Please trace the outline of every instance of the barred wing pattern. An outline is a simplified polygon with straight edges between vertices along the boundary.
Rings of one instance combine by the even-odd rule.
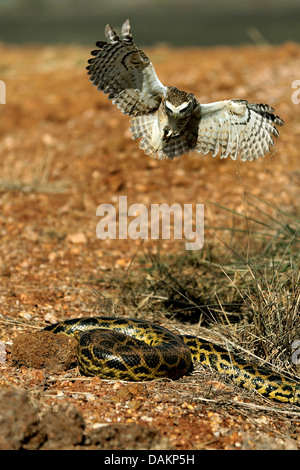
[[[91,52],[93,57],[89,59],[87,69],[91,81],[113,101],[123,113],[131,116],[130,128],[133,139],[141,139],[140,147],[146,154],[159,159],[180,157],[184,154],[194,150],[204,154],[211,153],[214,157],[218,155],[222,158],[240,159],[244,161],[264,157],[274,144],[273,136],[278,137],[279,133],[276,127],[284,124],[281,118],[274,113],[274,109],[266,104],[253,104],[243,100],[234,99],[205,104],[199,103],[192,93],[187,93],[171,86],[164,86],[158,78],[151,62],[145,53],[137,48],[132,37],[128,19],[123,25],[120,38],[108,24],[104,30],[108,42],[100,41],[96,43],[98,49]]]
[[[108,42],[99,41],[95,45],[100,48],[91,52],[94,58],[89,59],[87,68],[90,79],[99,90],[109,95],[109,96],[122,112],[131,116],[136,116],[153,112],[158,109],[159,106],[166,89],[158,79],[153,66],[146,54],[137,48],[133,41],[130,28],[129,19],[122,25],[122,39],[120,39],[112,28],[107,24],[105,31]]]
[[[264,155],[269,152],[274,143],[272,136],[280,136],[275,125],[282,126],[283,122],[274,112],[273,108],[264,104],[253,104],[249,103],[245,100],[230,100],[207,104],[201,104],[200,117],[196,150],[204,154],[211,152],[213,156],[220,155],[221,159],[229,156],[233,159],[239,158],[243,161],[252,160]]]

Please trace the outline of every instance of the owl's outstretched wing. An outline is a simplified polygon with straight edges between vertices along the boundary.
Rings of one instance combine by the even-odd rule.
[[[196,147],[196,151],[206,154],[210,151],[214,157],[219,154],[221,158],[226,158],[229,156],[233,159],[239,158],[244,161],[256,159],[259,157],[264,157],[274,144],[272,136],[278,137],[279,133],[275,125],[282,126],[284,123],[282,119],[274,114],[274,109],[266,104],[253,104],[249,103],[245,100],[236,100],[234,99],[207,104],[200,104],[196,112],[199,118],[198,135]]]
[[[122,112],[131,116],[137,116],[152,113],[157,110],[166,92],[166,89],[159,80],[151,62],[144,52],[138,49],[134,43],[131,33],[129,19],[122,25],[122,38],[120,39],[110,25],[106,25],[105,32],[108,42],[99,41],[95,44],[99,49],[92,51],[93,58],[89,59],[87,68],[90,79],[98,89],[109,95],[109,96]]]

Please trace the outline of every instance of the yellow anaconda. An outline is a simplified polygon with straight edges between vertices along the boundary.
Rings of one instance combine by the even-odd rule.
[[[78,341],[78,364],[80,372],[86,375],[94,375],[109,379],[140,381],[164,377],[174,379],[182,376],[192,370],[193,364],[198,362],[228,376],[237,384],[248,389],[254,389],[261,395],[280,402],[300,403],[300,385],[287,380],[283,377],[258,366],[247,363],[221,347],[189,335],[178,335],[161,326],[143,320],[108,317],[90,317],[63,321],[47,327],[43,330],[74,336]]]

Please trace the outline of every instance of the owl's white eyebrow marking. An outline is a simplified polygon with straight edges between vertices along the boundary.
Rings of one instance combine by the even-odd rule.
[[[169,108],[173,113],[177,113],[187,108],[189,104],[189,102],[184,102],[177,106],[176,106],[172,104],[167,100],[165,104],[166,104],[167,108]]]
[[[256,159],[265,156],[274,144],[273,136],[278,137],[278,127],[284,124],[283,120],[274,113],[274,109],[266,104],[249,103],[243,99],[231,99],[210,103],[199,103],[194,94],[180,90],[173,86],[164,86],[160,81],[148,56],[135,45],[131,34],[129,20],[126,20],[122,27],[122,38],[108,25],[104,28],[107,41],[96,41],[98,49],[91,52],[92,57],[88,61],[87,69],[90,79],[99,90],[105,93],[122,112],[132,117],[130,127],[133,139],[141,139],[139,146],[148,155],[152,157],[173,159],[194,150],[199,153],[225,158],[230,157],[234,160],[238,158],[243,161]]]

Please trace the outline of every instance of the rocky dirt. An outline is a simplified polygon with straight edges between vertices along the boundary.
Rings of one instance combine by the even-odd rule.
[[[44,338],[32,344],[32,334],[50,323],[73,317],[118,313],[118,307],[128,316],[148,318],[179,328],[178,322],[155,317],[150,310],[146,316],[147,297],[141,296],[139,306],[119,305],[113,280],[134,270],[140,276],[147,276],[146,253],[177,256],[185,251],[185,240],[144,240],[98,240],[96,208],[103,203],[111,203],[118,209],[118,196],[127,195],[129,205],[134,203],[205,204],[205,245],[216,247],[224,242],[229,243],[232,235],[216,229],[233,225],[233,216],[214,204],[256,217],[258,208],[257,196],[270,204],[266,210],[276,220],[279,209],[299,215],[299,105],[292,102],[292,82],[300,79],[300,46],[291,43],[276,47],[250,47],[199,49],[172,49],[166,46],[158,46],[148,51],[162,82],[192,92],[204,103],[233,97],[272,104],[285,122],[273,152],[264,159],[246,163],[220,160],[192,153],[174,161],[156,161],[143,154],[129,135],[128,119],[91,85],[84,70],[90,51],[83,47],[0,46],[0,78],[6,82],[6,105],[0,105],[0,224],[1,228],[0,351],[0,449],[156,449],[183,450],[216,449],[298,449],[300,445],[300,422],[297,408],[290,405],[273,404],[249,392],[242,391],[210,371],[199,368],[194,374],[176,381],[154,381],[147,383],[122,383],[81,376],[74,364],[74,356],[61,357],[61,343],[52,346],[48,359],[57,369],[49,369],[42,358],[31,363],[12,360],[12,353],[24,358],[32,348],[44,349]],[[102,311],[99,295],[111,301],[113,308]],[[197,332],[197,326],[180,325],[181,329]],[[243,249],[247,246],[248,238],[240,242]]]

